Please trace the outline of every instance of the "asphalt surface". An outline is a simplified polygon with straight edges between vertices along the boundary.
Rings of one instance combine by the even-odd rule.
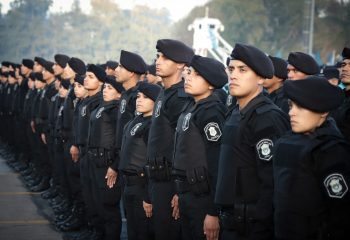
[[[6,164],[6,160],[0,156],[0,240],[62,240],[62,233],[56,230],[52,224],[53,220],[53,213],[47,201],[41,198],[40,193],[34,193],[29,191],[24,185],[22,177]],[[123,240],[127,239],[126,232],[126,222],[123,218],[123,232],[121,238]]]

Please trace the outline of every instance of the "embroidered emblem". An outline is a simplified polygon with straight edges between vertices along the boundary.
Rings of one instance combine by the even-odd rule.
[[[204,131],[206,135],[208,141],[218,141],[220,138],[222,134],[222,133],[218,124],[219,123],[214,122],[210,122],[205,126]]]
[[[182,129],[184,131],[186,131],[189,127],[189,122],[191,117],[191,113],[187,113],[189,114],[186,114],[183,120]]]
[[[232,104],[232,96],[230,95],[229,94],[226,100],[226,104],[227,106],[231,106]]]
[[[59,110],[58,115],[59,116],[63,115],[62,114],[62,113],[64,106],[62,105]]]
[[[162,105],[162,101],[158,101],[156,105],[155,111],[154,115],[155,113],[155,118],[159,117],[160,113],[160,110]]]
[[[121,113],[123,114],[125,112],[126,104],[126,100],[124,99],[121,101],[120,112]]]
[[[266,161],[267,161],[271,160],[272,156],[272,150],[273,144],[272,140],[268,139],[263,139],[257,143],[256,148],[260,159]]]
[[[86,114],[86,110],[87,106],[83,106],[81,110],[81,115],[83,118]]]
[[[97,119],[101,117],[102,112],[104,111],[104,107],[100,107],[102,108],[99,108],[95,116],[96,116]]]
[[[348,189],[348,187],[344,178],[342,174],[335,173],[326,177],[326,178],[324,181],[324,186],[325,186],[328,193],[329,197],[334,198],[343,198],[346,193],[347,193]]]
[[[130,132],[131,136],[134,136],[136,132],[139,128],[140,127],[142,126],[142,123],[137,123],[131,130]]]

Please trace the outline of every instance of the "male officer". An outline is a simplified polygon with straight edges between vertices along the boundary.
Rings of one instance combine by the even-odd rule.
[[[150,180],[150,200],[145,199],[149,205],[144,206],[147,214],[153,206],[153,216],[155,232],[155,239],[159,240],[164,239],[180,239],[180,225],[178,219],[179,215],[178,204],[178,198],[173,187],[173,183],[171,180],[171,171],[173,158],[174,142],[174,135],[177,122],[180,115],[192,101],[188,95],[184,92],[184,82],[182,79],[182,73],[186,64],[190,63],[194,54],[193,50],[180,41],[169,39],[162,39],[157,41],[156,49],[157,47],[156,74],[162,78],[163,84],[165,89],[161,91],[155,104],[149,136],[147,152],[148,162],[148,176]]]
[[[262,85],[266,78],[272,78],[274,70],[271,60],[260,50],[252,46],[237,43],[232,52],[229,67],[229,86],[230,94],[236,97],[238,103],[224,125],[219,163],[217,186],[215,201],[221,208],[220,216],[223,239],[243,239],[247,238],[258,239],[273,239],[273,206],[272,202],[273,190],[272,162],[273,158],[272,149],[275,141],[288,129],[289,125],[286,114],[284,113],[266,97],[262,93]]]
[[[270,79],[266,79],[263,84],[264,88],[268,91],[269,95],[268,95],[271,100],[286,113],[289,111],[289,108],[287,100],[284,96],[282,85],[283,87],[283,84],[284,80],[288,78],[287,66],[288,64],[286,61],[280,58],[269,56],[273,64],[274,68],[274,76]]]
[[[350,48],[346,47],[345,47],[342,52],[343,62],[342,60],[341,66],[341,70],[340,77],[341,81],[345,86],[344,92],[345,94],[345,99],[341,106],[340,106],[335,114],[335,119],[338,126],[340,130],[346,139],[350,142]]]
[[[304,78],[310,75],[315,75],[320,73],[320,69],[317,63],[313,57],[305,53],[301,52],[291,52],[288,57],[287,63],[288,61],[287,69],[288,75],[288,79],[293,80],[299,80]]]

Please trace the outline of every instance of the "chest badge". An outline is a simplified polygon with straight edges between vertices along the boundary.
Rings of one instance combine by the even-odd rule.
[[[185,131],[189,128],[189,122],[191,117],[191,113],[189,113],[185,115],[182,126],[182,130]]]
[[[222,134],[222,133],[218,124],[219,123],[214,122],[210,122],[205,126],[204,131],[206,135],[208,141],[215,141],[215,142],[219,140]]]
[[[156,119],[158,117],[160,116],[160,110],[162,105],[162,101],[158,101],[156,105],[155,112],[154,114]]]
[[[120,112],[122,115],[125,111],[126,105],[126,101],[124,98],[121,102],[120,108]]]
[[[134,136],[139,128],[142,126],[142,123],[138,123],[131,129],[130,134],[132,136]]]
[[[329,197],[334,198],[343,198],[346,193],[347,193],[348,189],[348,187],[344,178],[342,174],[335,173],[326,177],[326,178],[324,181],[324,186],[325,186],[328,193]]]
[[[257,143],[256,147],[258,154],[259,158],[262,160],[266,161],[270,161],[273,155],[272,154],[273,143],[272,140],[268,139],[263,139]]]
[[[231,106],[232,104],[232,96],[230,95],[228,95],[226,102],[227,107],[228,106]]]
[[[100,107],[102,108],[99,108],[95,116],[97,119],[101,117],[102,112],[104,111],[104,107]]]

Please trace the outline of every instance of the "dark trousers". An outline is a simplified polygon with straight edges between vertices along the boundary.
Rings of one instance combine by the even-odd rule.
[[[209,195],[205,195],[197,196],[192,193],[191,191],[179,194],[180,221],[181,225],[182,235],[182,240],[190,240],[207,239],[203,232],[203,223],[209,208],[212,200]]]
[[[128,240],[149,240],[153,239],[152,232],[152,221],[151,223],[152,218],[147,218],[145,212],[143,208],[143,201],[146,185],[144,184],[137,184],[131,186],[125,185],[123,193],[123,200],[124,206],[126,210],[127,222],[127,226]]]
[[[181,239],[181,234],[180,221],[173,218],[172,215],[171,201],[175,193],[173,183],[172,181],[162,182],[150,181],[151,200],[153,207],[153,220],[155,232],[155,240],[176,240]]]
[[[88,161],[90,173],[90,186],[93,203],[94,208],[98,214],[97,222],[93,223],[97,230],[104,235],[104,240],[116,240],[120,239],[121,230],[122,226],[120,206],[121,192],[121,183],[118,178],[116,183],[111,189],[107,186],[105,177],[107,172],[108,166],[101,164],[101,159],[92,154],[88,153]]]
[[[56,138],[55,141],[55,145],[54,152],[55,150],[54,159],[54,169],[56,169],[59,182],[59,186],[60,192],[66,199],[70,200],[71,192],[71,191],[68,179],[66,162],[64,158],[64,153],[62,140],[60,138]]]

